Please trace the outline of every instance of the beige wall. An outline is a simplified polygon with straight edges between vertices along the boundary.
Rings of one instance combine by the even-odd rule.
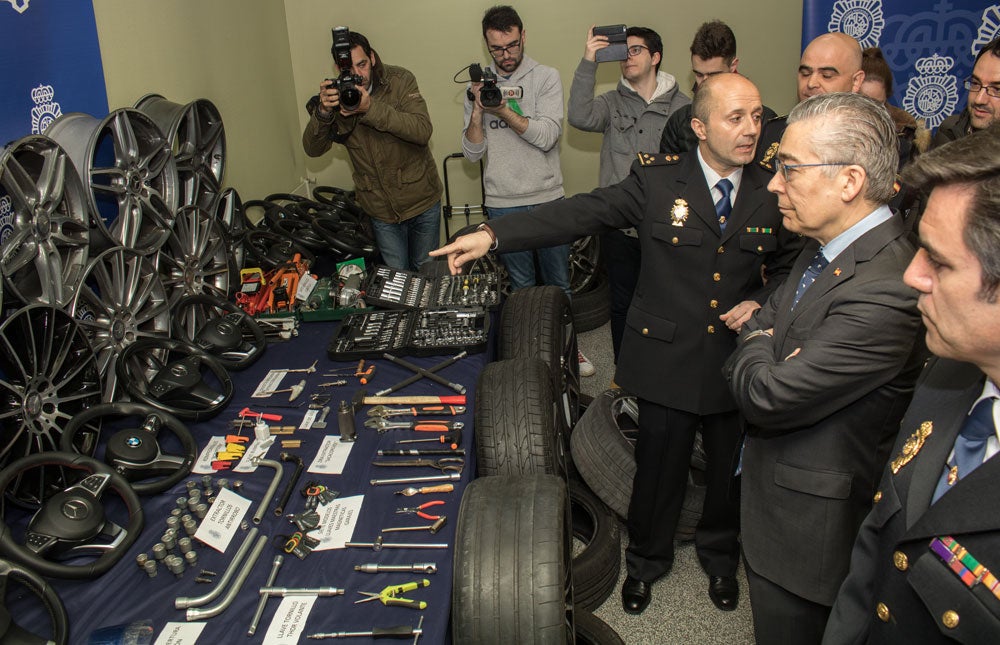
[[[307,118],[303,106],[324,78],[335,75],[330,52],[330,27],[343,24],[365,34],[386,63],[401,65],[413,71],[428,102],[435,130],[431,145],[439,166],[447,154],[459,151],[464,85],[451,81],[457,71],[471,62],[490,62],[481,38],[480,19],[493,0],[374,0],[352,3],[340,0],[93,0],[111,108],[129,106],[145,93],[156,92],[179,104],[206,97],[220,109],[226,128],[228,148],[225,184],[236,187],[245,200],[296,189],[306,174],[321,184],[350,186],[350,170],[342,148],[319,159],[307,159],[301,151],[300,136]],[[527,54],[561,71],[566,96],[590,24],[624,23],[653,27],[663,36],[665,47],[663,69],[675,75],[684,89],[691,87],[688,46],[695,30],[705,19],[720,18],[733,26],[739,41],[740,70],[760,85],[765,102],[781,113],[795,101],[794,75],[800,46],[801,2],[786,0],[760,0],[752,4],[721,0],[651,2],[647,0],[556,0],[548,2],[514,3],[525,22]],[[582,133],[565,124],[561,150],[567,194],[587,191],[596,185],[600,134]],[[452,162],[453,202],[478,201],[477,175],[471,163]],[[616,64],[604,64],[598,75],[598,92],[613,90],[619,74]]]

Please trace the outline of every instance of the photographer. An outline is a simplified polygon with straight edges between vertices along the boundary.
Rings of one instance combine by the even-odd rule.
[[[609,46],[609,37],[595,33],[593,26],[588,33],[584,54],[575,72],[568,103],[568,122],[579,130],[604,133],[600,159],[599,186],[604,187],[618,183],[628,176],[629,168],[639,152],[655,152],[658,148],[662,131],[669,116],[680,108],[690,104],[690,99],[679,91],[675,77],[660,69],[663,47],[661,38],[654,30],[642,27],[630,27],[625,31],[626,43],[625,58],[620,63],[622,76],[615,90],[594,97],[599,52]],[[635,228],[603,233],[601,240],[611,297],[611,327],[614,356],[617,363],[627,314],[638,278],[641,250]]]
[[[398,269],[415,270],[428,259],[428,252],[438,246],[440,235],[440,196],[442,187],[428,143],[432,133],[432,126],[426,105],[412,73],[400,67],[384,65],[363,35],[337,28],[332,53],[340,75],[340,79],[326,79],[321,83],[319,96],[310,101],[310,120],[303,134],[303,146],[307,156],[318,157],[328,151],[334,142],[346,146],[351,161],[357,201],[371,218],[377,243],[386,264]]]

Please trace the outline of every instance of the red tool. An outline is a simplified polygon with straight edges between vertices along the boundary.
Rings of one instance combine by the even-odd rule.
[[[355,371],[355,375],[359,380],[362,385],[367,385],[374,377],[376,367],[375,363],[370,363],[365,369],[365,360],[361,358]]]
[[[409,514],[414,513],[420,517],[430,520],[436,520],[442,517],[439,515],[433,515],[423,512],[423,509],[434,506],[446,504],[443,500],[433,500],[423,503],[417,507],[407,508],[398,508],[396,511],[397,514]]]
[[[262,420],[280,421],[283,419],[282,415],[275,414],[263,413],[253,411],[248,407],[244,407],[238,414],[239,417],[254,417],[259,420],[264,419]]]
[[[225,438],[227,444],[231,443],[235,443],[240,444],[249,442],[249,437],[245,437],[240,435],[231,435],[226,435],[226,440]]]
[[[222,470],[230,470],[232,463],[229,461],[221,461],[217,460],[211,462],[212,469],[217,471]]]

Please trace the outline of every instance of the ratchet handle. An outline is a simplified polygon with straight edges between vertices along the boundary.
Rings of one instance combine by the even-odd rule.
[[[399,625],[399,626],[380,628],[373,628],[370,635],[374,638],[385,638],[408,639],[414,636],[414,629],[408,625]]]

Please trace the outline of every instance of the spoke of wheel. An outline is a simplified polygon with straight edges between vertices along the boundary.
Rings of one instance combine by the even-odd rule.
[[[148,167],[148,160],[140,158],[141,153],[137,137],[127,111],[117,111],[108,124],[114,135],[113,140],[116,156],[116,164],[120,167],[127,167],[132,164],[142,167]]]

